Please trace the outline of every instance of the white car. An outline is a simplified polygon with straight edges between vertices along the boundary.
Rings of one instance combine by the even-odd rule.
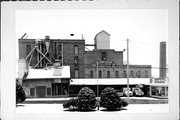
[[[133,96],[133,92],[129,90],[129,97],[132,97]],[[124,90],[124,95],[127,96],[128,96],[128,90]]]

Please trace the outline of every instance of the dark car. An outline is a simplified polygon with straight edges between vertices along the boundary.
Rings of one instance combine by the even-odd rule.
[[[123,92],[119,91],[121,90],[116,90],[119,97],[122,97],[123,96]]]

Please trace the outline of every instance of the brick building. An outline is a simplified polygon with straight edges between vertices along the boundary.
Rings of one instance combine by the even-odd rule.
[[[84,69],[84,65],[83,67],[84,61],[85,43],[86,42],[82,39],[50,39],[47,35],[45,39],[41,39],[41,41],[45,41],[47,39],[51,40],[50,41],[49,51],[47,55],[46,55],[52,63],[50,63],[45,59],[42,60],[41,64],[39,64],[37,65],[38,61],[39,58],[40,60],[43,56],[41,55],[41,58],[36,57],[40,55],[36,50],[34,51],[33,52],[32,59],[30,63],[30,66],[37,66],[37,68],[43,68],[47,66],[51,66],[54,61],[58,59],[61,61],[61,64],[66,65],[70,66],[70,72],[71,78],[84,78],[84,73],[83,75]],[[35,46],[36,42],[36,39],[19,39],[19,59],[25,59]],[[40,46],[42,53],[46,53],[45,45],[44,42],[42,42]],[[30,56],[27,60],[29,62],[30,60]]]
[[[42,39],[19,39],[19,59],[25,59],[29,65],[31,69],[29,70],[29,74],[25,80],[23,80],[23,84],[29,97],[46,97],[64,95],[64,90],[66,89],[66,93],[71,94],[76,94],[82,86],[77,86],[77,83],[75,86],[71,85],[71,80],[80,79],[96,79],[98,74],[99,79],[103,78],[107,79],[122,78],[128,77],[126,71],[128,66],[123,64],[123,51],[115,51],[114,49],[110,49],[110,41],[105,44],[101,44],[111,40],[110,39],[110,34],[103,30],[96,35],[94,41],[95,39],[95,48],[91,51],[85,51],[86,44],[84,39],[50,39],[49,35]],[[129,70],[130,78],[151,78],[151,65],[130,65]],[[69,74],[65,74],[64,77],[62,75],[56,76],[51,75],[53,70],[53,64],[58,60],[62,67],[65,66],[64,68],[69,68],[66,72],[70,72]],[[39,72],[38,77],[41,73],[42,78],[36,77],[32,76],[33,70]],[[49,76],[43,75],[43,72],[49,74]],[[46,43],[49,43],[49,47],[47,47]],[[62,68],[62,73],[64,72]]]

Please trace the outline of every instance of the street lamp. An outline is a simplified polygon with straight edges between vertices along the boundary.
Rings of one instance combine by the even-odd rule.
[[[97,72],[97,94],[98,106],[98,111],[99,109],[99,103],[100,105],[99,101],[100,103],[98,96],[99,98],[99,85],[98,81],[99,83],[98,78],[98,61],[96,62]]]
[[[129,104],[129,39],[125,40],[127,41],[127,98]]]

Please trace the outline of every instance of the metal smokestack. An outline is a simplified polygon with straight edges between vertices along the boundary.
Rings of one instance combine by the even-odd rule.
[[[160,42],[160,59],[159,68],[160,66],[159,73],[159,77],[162,78],[166,78],[166,68],[167,70],[166,65],[166,42],[162,41],[164,42]]]

